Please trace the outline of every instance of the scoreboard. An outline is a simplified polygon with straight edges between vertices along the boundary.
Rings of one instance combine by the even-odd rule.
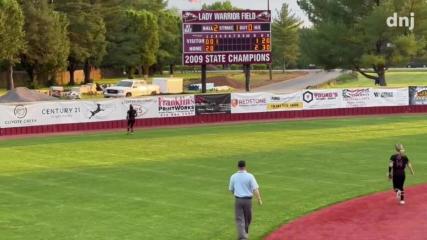
[[[182,13],[183,27],[183,65],[196,65],[211,64],[215,65],[271,63],[271,11],[248,10],[243,11],[185,11]]]

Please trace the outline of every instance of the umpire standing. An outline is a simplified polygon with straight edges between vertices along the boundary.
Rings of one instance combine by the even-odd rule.
[[[257,199],[259,204],[262,205],[261,197],[259,191],[259,187],[254,176],[246,171],[246,165],[245,161],[238,161],[238,167],[239,171],[231,176],[229,185],[229,189],[235,197],[235,221],[237,229],[238,236],[238,240],[247,240],[249,232],[249,226],[251,222],[252,218],[252,198],[254,194]]]

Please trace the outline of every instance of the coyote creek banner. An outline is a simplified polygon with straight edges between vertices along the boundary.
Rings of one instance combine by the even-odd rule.
[[[196,95],[195,97],[196,109],[196,114],[198,115],[209,114],[221,114],[231,113],[231,95],[229,94],[217,94],[215,95]]]
[[[341,90],[333,89],[329,89],[331,90],[311,90],[303,91],[302,96],[304,103],[304,109],[332,109],[341,108],[343,104],[343,97],[341,93]]]
[[[263,112],[267,112],[267,106],[268,102],[272,95],[273,94],[265,93],[232,93],[231,96],[231,112],[234,113],[244,113]]]
[[[409,104],[412,105],[427,105],[427,86],[413,86],[409,87]]]
[[[302,96],[301,92],[295,92],[297,93],[283,94],[274,94],[270,95],[270,96],[267,103],[267,111],[289,111],[302,110],[303,108],[303,103]]]

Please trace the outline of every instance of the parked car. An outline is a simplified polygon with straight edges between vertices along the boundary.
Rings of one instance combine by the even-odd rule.
[[[427,64],[426,63],[418,62],[411,62],[407,64],[407,68],[426,68],[427,66]]]
[[[118,84],[114,86],[108,87],[104,90],[104,97],[108,98],[111,97],[134,97],[148,95],[155,95],[160,93],[160,89],[158,85],[147,84],[145,80],[124,79],[126,80],[121,80]]]

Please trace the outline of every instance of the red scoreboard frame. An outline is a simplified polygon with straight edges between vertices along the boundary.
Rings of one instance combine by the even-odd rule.
[[[252,64],[271,63],[271,12],[267,10],[246,10],[242,11],[183,11],[182,15],[183,27],[183,65],[205,65],[209,64],[216,65],[241,64]]]

